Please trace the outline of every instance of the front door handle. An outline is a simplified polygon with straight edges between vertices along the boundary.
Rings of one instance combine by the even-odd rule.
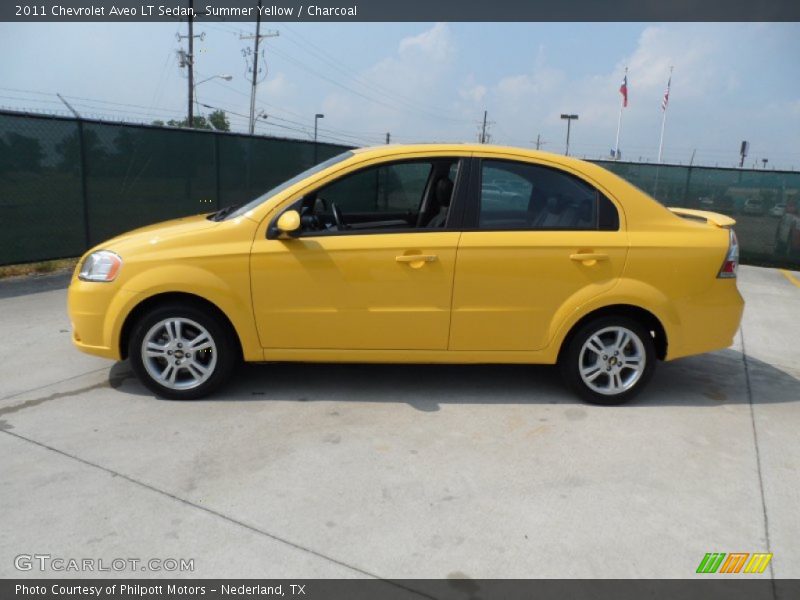
[[[570,259],[574,261],[579,261],[588,266],[592,266],[599,261],[604,261],[609,259],[609,255],[602,253],[576,253],[570,255]]]
[[[406,263],[413,267],[419,267],[426,263],[434,262],[439,259],[437,255],[412,254],[414,255],[400,255],[395,257],[396,262],[402,263]]]

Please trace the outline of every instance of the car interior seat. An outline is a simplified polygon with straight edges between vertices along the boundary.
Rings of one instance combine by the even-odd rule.
[[[433,187],[432,201],[423,215],[422,227],[431,228],[439,228],[445,225],[450,205],[454,187],[453,183],[446,174],[437,180]]]

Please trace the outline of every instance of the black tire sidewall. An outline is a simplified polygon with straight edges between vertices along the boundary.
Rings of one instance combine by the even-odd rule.
[[[160,397],[177,400],[190,400],[205,397],[220,388],[230,377],[238,361],[236,342],[228,326],[212,311],[203,307],[190,304],[170,303],[154,308],[143,315],[133,327],[128,349],[128,356],[132,368],[142,383]],[[185,390],[176,390],[165,387],[152,378],[145,368],[141,355],[141,347],[145,336],[151,327],[160,321],[169,318],[184,318],[193,320],[203,326],[213,339],[217,350],[217,363],[211,376],[202,384],[194,388]]]
[[[571,338],[559,361],[559,365],[562,375],[568,387],[589,403],[603,405],[617,405],[625,403],[633,399],[646,385],[654,371],[657,358],[654,341],[647,328],[638,321],[627,317],[617,316],[608,316],[595,319],[582,326]],[[609,396],[597,393],[586,385],[579,373],[579,362],[580,352],[586,340],[599,330],[614,326],[623,327],[635,333],[640,339],[644,347],[646,360],[645,369],[642,375],[632,388],[620,394]]]

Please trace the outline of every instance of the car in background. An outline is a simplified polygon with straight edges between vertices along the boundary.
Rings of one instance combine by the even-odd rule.
[[[766,209],[765,204],[762,199],[758,198],[749,198],[745,200],[742,209],[742,213],[746,215],[757,216],[765,214]]]
[[[230,379],[238,362],[506,363],[558,365],[567,385],[588,402],[617,405],[634,397],[651,378],[657,362],[725,348],[733,343],[744,305],[736,284],[739,249],[731,218],[712,212],[666,207],[621,178],[596,165],[565,156],[510,147],[434,144],[369,148],[346,152],[314,167],[244,205],[146,227],[109,240],[85,253],[73,275],[67,296],[73,343],[82,351],[115,360],[128,359],[139,379],[160,397],[191,400],[213,393]],[[498,201],[498,186],[481,183],[504,182],[516,191],[509,200]]]
[[[769,215],[773,217],[781,217],[785,214],[786,210],[786,202],[779,202],[774,205],[769,211]]]

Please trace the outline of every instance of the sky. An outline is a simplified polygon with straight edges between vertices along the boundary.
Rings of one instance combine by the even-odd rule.
[[[628,67],[629,106],[622,111],[620,149],[624,160],[657,160],[662,118],[661,102],[670,72],[674,68],[664,136],[664,162],[697,164],[727,166],[738,164],[741,140],[750,141],[749,167],[767,157],[769,167],[800,169],[800,24],[715,23],[291,23],[262,23],[262,29],[280,32],[264,42],[265,72],[257,94],[258,134],[313,138],[314,114],[321,113],[319,140],[363,146],[383,143],[389,131],[393,142],[476,141],[485,109],[492,143],[534,147],[538,136],[544,150],[564,153],[566,126],[559,115],[566,112],[580,115],[571,128],[570,154],[592,158],[607,157],[614,145],[620,111],[620,82]],[[186,34],[186,22],[167,23],[1,23],[0,32],[0,107],[65,114],[67,110],[54,93],[61,93],[82,115],[139,122],[186,118],[187,72],[178,65],[176,33]],[[243,50],[253,45],[239,36],[254,34],[254,22],[195,23],[195,34],[205,34],[195,45],[195,81],[226,74],[233,80],[213,79],[197,84],[197,102],[227,110],[233,130],[247,130],[250,86]]]

